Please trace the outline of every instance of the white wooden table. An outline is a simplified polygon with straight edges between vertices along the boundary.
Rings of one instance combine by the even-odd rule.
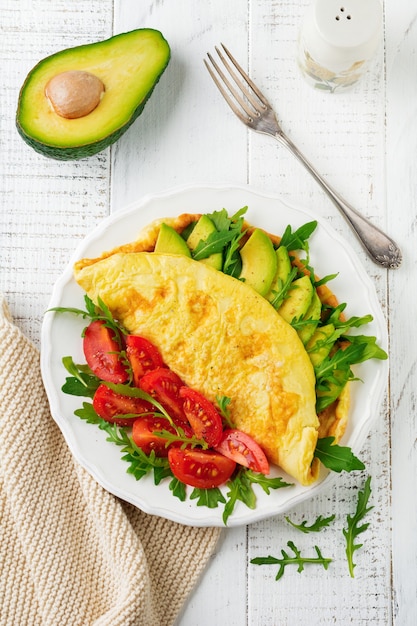
[[[417,466],[416,363],[417,263],[416,259],[417,227],[416,159],[417,151],[417,8],[415,0],[385,0],[385,33],[383,46],[366,78],[351,91],[334,96],[312,90],[300,75],[295,62],[296,38],[308,1],[220,0],[162,0],[153,3],[130,0],[2,0],[0,18],[1,73],[0,90],[1,219],[1,286],[17,324],[38,344],[42,319],[53,286],[78,242],[108,215],[141,196],[187,183],[246,183],[322,214],[351,243],[374,282],[389,327],[391,370],[386,399],[362,453],[373,488],[368,530],[361,536],[364,546],[356,555],[355,579],[348,576],[342,532],[348,514],[353,513],[363,478],[344,474],[318,497],[290,511],[294,521],[336,514],[335,523],[318,535],[304,535],[290,528],[283,515],[246,527],[229,530],[179,620],[179,626],[211,626],[226,622],[230,626],[284,626],[364,624],[410,626],[417,623],[417,492],[415,484]],[[90,159],[74,162],[58,162],[36,155],[16,134],[14,119],[18,91],[28,71],[40,59],[63,48],[94,41],[141,26],[160,29],[171,45],[172,60],[142,116],[115,146]],[[401,270],[387,271],[373,264],[322,191],[287,151],[268,138],[245,131],[221,99],[202,64],[205,53],[221,41],[230,48],[273,102],[286,131],[335,188],[372,220],[390,233],[403,249],[404,261]],[[279,554],[290,539],[308,553],[317,542],[324,554],[335,559],[328,570],[311,566],[301,573],[288,570],[280,581],[275,581],[276,568],[250,565],[251,557]]]

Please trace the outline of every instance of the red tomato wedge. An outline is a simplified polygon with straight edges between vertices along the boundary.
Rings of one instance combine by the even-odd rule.
[[[182,482],[193,487],[204,489],[210,489],[219,486],[227,481],[231,476],[236,467],[236,463],[230,459],[214,451],[194,449],[184,449],[177,447],[173,447],[169,449],[168,458],[171,470],[175,477]]]
[[[133,424],[132,436],[134,443],[144,451],[148,456],[153,449],[158,457],[166,457],[168,454],[167,440],[156,434],[155,433],[165,430],[175,435],[176,432],[167,419],[153,416],[147,416],[135,420]],[[171,445],[176,445],[174,441]]]
[[[103,419],[109,422],[118,424],[120,426],[132,426],[135,418],[124,418],[119,416],[130,414],[137,416],[154,410],[153,406],[148,402],[139,398],[129,397],[115,392],[104,384],[97,388],[93,398],[93,407],[97,414]]]
[[[158,368],[147,373],[141,378],[139,386],[144,391],[160,402],[173,420],[180,425],[189,426],[182,407],[183,402],[179,395],[179,390],[184,385],[179,376],[171,370],[167,368]]]
[[[188,387],[184,386],[179,389],[179,394],[183,401],[183,410],[196,436],[203,439],[210,447],[216,447],[220,442],[223,430],[221,417],[212,403],[208,400],[200,393]]]
[[[102,380],[115,383],[125,383],[128,379],[128,374],[120,356],[120,346],[115,337],[115,331],[108,328],[103,320],[95,320],[86,328],[83,340],[83,348],[85,357],[88,365],[95,375]]]
[[[215,447],[216,451],[233,460],[237,463],[254,471],[265,474],[269,474],[270,469],[268,460],[264,452],[254,439],[245,433],[237,429],[228,429],[224,431],[220,444]]]
[[[133,382],[138,388],[140,380],[146,372],[153,370],[164,365],[162,357],[156,346],[146,339],[140,336],[128,335],[126,339],[126,353],[132,368],[133,376]]]

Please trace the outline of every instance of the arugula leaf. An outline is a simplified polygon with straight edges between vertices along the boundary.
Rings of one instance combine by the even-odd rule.
[[[363,356],[365,351],[365,345],[358,343],[347,346],[345,350],[339,350],[332,355],[327,357],[315,367],[315,371],[317,383],[319,384],[321,380],[331,376],[335,370],[350,370],[350,365],[361,362]],[[351,375],[353,378],[353,373]]]
[[[376,344],[376,337],[369,337],[361,335],[353,335],[346,338],[349,343],[344,349],[338,349],[333,355],[332,353],[316,365],[314,369],[316,378],[316,390],[317,398],[316,409],[318,413],[331,404],[340,394],[346,383],[350,380],[355,380],[355,376],[351,368],[352,365],[361,363],[369,359],[375,358],[383,360],[387,358],[386,352]]]
[[[108,441],[121,447],[122,456],[122,460],[127,462],[129,466],[126,471],[131,474],[138,480],[149,473],[153,470],[155,484],[158,484],[162,478],[172,474],[169,467],[168,459],[164,457],[157,457],[153,449],[148,456],[135,444],[124,428],[112,423],[107,422],[98,416],[91,403],[84,402],[82,409],[75,410],[74,414],[89,423],[98,425],[100,429],[106,432]]]
[[[346,320],[341,318],[341,316],[346,307],[346,303],[341,303],[334,307],[327,307],[328,310],[327,323],[331,323],[337,328],[346,328],[346,332],[350,328],[355,327],[359,327],[365,325],[369,323],[373,320],[373,316],[369,314],[360,317],[354,316]]]
[[[279,569],[275,579],[278,580],[284,575],[285,569],[288,565],[298,565],[297,571],[300,573],[304,570],[304,565],[310,563],[323,565],[324,569],[327,570],[333,559],[323,557],[321,552],[318,546],[314,546],[317,556],[318,557],[302,557],[300,551],[292,541],[288,541],[287,545],[292,551],[295,556],[291,556],[283,549],[281,550],[282,558],[277,558],[272,556],[264,557],[258,557],[251,559],[251,563],[258,565],[264,565],[275,564],[279,565]]]
[[[84,299],[86,307],[85,311],[77,308],[65,307],[53,307],[47,310],[62,313],[69,313],[79,315],[84,319],[89,318],[90,322],[98,320],[104,321],[106,327],[113,330],[114,338],[122,348],[122,343],[120,333],[125,335],[129,334],[127,330],[113,318],[110,310],[100,297],[98,297],[98,306],[96,306],[86,293]]]
[[[326,284],[332,280],[334,280],[338,275],[338,273],[334,274],[333,274],[325,276],[322,278],[314,282],[315,289],[316,288]],[[314,273],[312,273],[312,276],[314,276]]]
[[[290,225],[287,226],[282,237],[279,244],[285,246],[289,250],[308,250],[308,245],[307,241],[318,225],[318,221],[312,221],[303,225],[293,232]]]
[[[248,211],[248,206],[245,206],[240,209],[233,215],[229,218],[228,211],[224,208],[220,211],[215,211],[206,215],[212,220],[216,227],[219,232],[223,230],[228,230],[234,225],[235,228],[240,228],[243,222],[243,215]]]
[[[240,467],[236,474],[227,484],[229,490],[226,495],[226,502],[223,514],[223,521],[226,526],[227,521],[234,509],[237,501],[243,502],[248,508],[253,509],[256,507],[256,496],[253,490],[253,484],[259,484],[265,492],[269,495],[271,489],[275,489],[292,485],[284,482],[281,477],[269,478],[262,474]]]
[[[204,489],[194,488],[189,498],[193,500],[196,499],[197,501],[197,506],[205,506],[209,508],[217,508],[219,503],[225,503],[226,501],[220,489],[216,487],[211,489]]]
[[[245,472],[239,469],[235,477],[227,483],[229,490],[226,495],[227,498],[222,518],[225,525],[227,525],[227,521],[233,511],[237,501],[240,500],[251,509],[254,509],[256,505],[256,497]]]
[[[307,521],[305,520],[300,524],[294,523],[289,517],[285,517],[286,521],[290,524],[295,528],[306,534],[313,532],[319,532],[325,527],[329,526],[331,522],[336,518],[335,513],[329,517],[323,518],[320,514],[316,519],[310,526],[307,525]]]
[[[90,317],[90,313],[87,311],[81,309],[70,307],[52,307],[46,311],[48,312],[69,313],[76,315],[78,315],[85,319]]]
[[[246,477],[250,483],[261,485],[260,486],[267,495],[269,495],[271,489],[276,489],[293,486],[293,483],[287,483],[280,477],[268,477],[261,473],[254,472],[251,470],[246,470]]]
[[[186,499],[186,488],[185,484],[180,481],[175,477],[173,477],[170,482],[169,487],[172,493],[175,497],[179,498],[180,501],[185,501]]]
[[[65,393],[71,395],[89,397],[93,397],[96,390],[101,382],[99,378],[92,374],[91,370],[87,367],[75,364],[70,356],[62,357],[62,362],[65,368],[72,376],[66,378],[66,381],[61,389]]]
[[[217,231],[210,233],[206,240],[200,240],[197,246],[192,252],[193,259],[197,261],[204,259],[215,253],[222,252],[225,247],[231,240],[235,238],[235,233],[232,229],[231,231],[223,231],[219,232]]]
[[[95,424],[100,425],[103,420],[99,417],[94,409],[92,404],[88,402],[84,402],[83,407],[74,411],[75,415],[90,424]]]
[[[362,346],[362,352],[360,356],[360,360],[355,361],[355,363],[359,363],[371,359],[375,359],[386,360],[388,357],[387,353],[381,348],[377,345],[376,341],[377,341],[376,337],[367,336],[361,335],[349,335],[348,340],[353,345],[358,345]]]
[[[107,441],[112,441],[118,445],[122,446],[122,460],[128,463],[127,473],[132,474],[137,481],[153,471],[154,475],[154,483],[159,484],[162,472],[164,476],[172,475],[169,466],[168,461],[166,457],[157,457],[153,450],[148,456],[138,447],[134,443],[123,428],[119,430],[122,437],[114,439],[110,436]]]
[[[238,278],[240,275],[242,267],[242,262],[240,254],[240,240],[245,233],[243,232],[236,232],[235,236],[226,247],[224,254],[224,259],[222,272],[236,278]]]
[[[170,422],[171,426],[176,427],[171,417],[167,412],[163,406],[154,398],[149,394],[136,387],[131,387],[125,384],[119,384],[108,382],[103,382],[105,385],[116,393],[122,395],[135,398],[139,398],[145,400],[157,408],[160,413]]]
[[[366,523],[359,526],[359,524],[368,512],[375,507],[367,505],[371,494],[371,478],[369,475],[365,483],[363,491],[359,491],[356,510],[353,516],[349,515],[347,517],[347,528],[342,530],[344,536],[346,540],[346,554],[348,562],[350,576],[354,578],[354,569],[356,565],[353,561],[353,555],[355,551],[360,549],[364,544],[355,543],[355,539],[368,528],[369,523]]]
[[[278,289],[272,291],[273,297],[270,301],[272,305],[275,309],[279,309],[284,300],[287,298],[292,287],[292,283],[296,276],[298,271],[296,267],[293,267],[285,280],[279,279]]]
[[[172,472],[168,464],[165,465],[158,466],[154,466],[153,470],[154,472],[154,483],[155,485],[159,485],[162,481],[164,479],[170,476],[173,477]]]
[[[235,426],[231,419],[229,407],[231,400],[229,397],[223,396],[216,396],[216,401],[221,415],[226,425],[230,428],[234,428]]]
[[[94,376],[83,375],[84,382],[81,382],[79,377],[67,377],[64,384],[62,385],[61,390],[65,393],[69,395],[88,397],[93,397],[96,390],[100,383]]]
[[[247,212],[247,206],[239,210],[230,218],[225,208],[220,211],[216,211],[207,215],[213,222],[218,233],[212,233],[208,238],[204,247],[204,242],[200,242],[193,254],[193,258],[197,260],[204,258],[210,254],[222,251],[224,259],[223,263],[222,272],[237,278],[240,274],[241,270],[241,260],[239,250],[239,245],[240,239],[245,235],[243,215]]]
[[[182,427],[175,425],[176,433],[173,433],[167,430],[163,429],[160,431],[154,431],[155,435],[162,438],[166,440],[168,445],[173,442],[181,442],[181,448],[183,449],[186,447],[191,446],[192,449],[198,446],[202,449],[208,449],[208,443],[194,435],[190,437],[187,436],[184,431]]]
[[[314,455],[316,457],[321,461],[324,466],[331,470],[339,473],[342,471],[350,472],[356,470],[361,470],[365,468],[365,465],[355,456],[350,448],[336,444],[334,444],[335,438],[333,437],[318,438]]]

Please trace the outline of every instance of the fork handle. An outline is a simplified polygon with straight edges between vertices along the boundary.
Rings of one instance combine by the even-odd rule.
[[[284,133],[278,132],[273,136],[291,151],[312,175],[343,215],[354,231],[360,241],[371,257],[373,261],[384,268],[395,269],[401,266],[402,258],[402,254],[396,243],[382,231],[359,213],[334,190],[321,176],[307,159]]]

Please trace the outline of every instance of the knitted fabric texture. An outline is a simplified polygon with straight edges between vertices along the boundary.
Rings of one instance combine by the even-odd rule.
[[[220,534],[220,529],[188,527],[145,513],[105,491],[74,459],[51,415],[41,378],[38,351],[12,322],[5,301],[0,299],[0,387],[1,391],[0,434],[1,541],[0,546],[0,626],[165,626],[175,622],[188,596],[214,551]]]

